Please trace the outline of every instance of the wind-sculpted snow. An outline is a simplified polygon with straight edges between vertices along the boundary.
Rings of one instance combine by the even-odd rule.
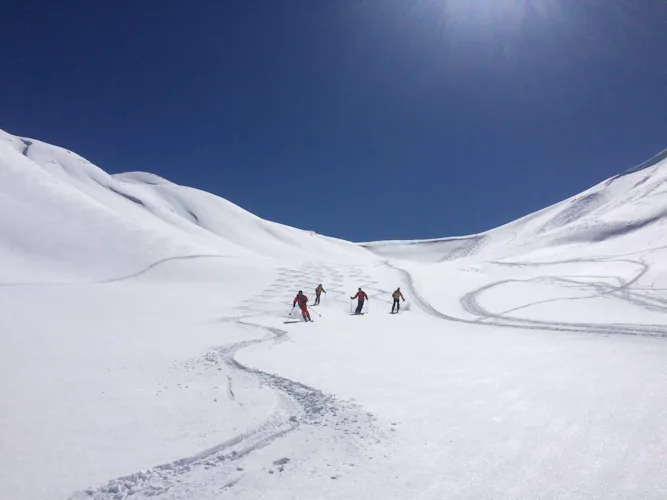
[[[667,159],[667,148],[661,152],[648,160],[616,176],[611,178],[608,182],[612,182],[617,179],[618,179],[627,175],[633,174],[643,170],[648,169],[657,165]]]

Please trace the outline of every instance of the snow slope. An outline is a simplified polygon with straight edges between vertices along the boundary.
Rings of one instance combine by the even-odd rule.
[[[416,260],[429,263],[445,261],[475,255],[482,259],[496,259],[534,252],[550,254],[562,251],[566,246],[586,244],[589,251],[595,254],[615,253],[620,245],[626,249],[642,251],[649,247],[663,245],[666,241],[664,226],[667,215],[667,208],[659,200],[667,195],[667,149],[654,158],[626,172],[611,178],[586,191],[557,204],[490,231],[465,237],[428,240],[371,242],[362,245],[383,257]]]
[[[667,497],[667,398],[667,275],[661,200],[667,164],[662,157],[554,206],[482,235],[422,242],[380,242],[358,245],[265,221],[220,198],[142,172],[110,176],[73,153],[38,141],[0,134],[0,444],[0,498],[18,500],[219,499],[443,499],[661,499]],[[295,290],[309,293],[322,282],[327,292],[308,325],[291,312]],[[371,295],[364,316],[352,316],[350,296],[360,285]],[[389,295],[399,285],[407,297],[400,315],[389,315]]]
[[[59,281],[99,281],[137,272],[160,260],[193,255],[212,255],[230,257],[256,257],[299,260],[316,254],[325,259],[348,258],[367,259],[367,253],[354,244],[263,220],[223,199],[200,190],[179,186],[153,175],[142,173],[132,173],[111,176],[72,152],[31,139],[22,139],[0,131],[0,197],[4,216],[0,221],[0,257],[4,263],[1,283]]]

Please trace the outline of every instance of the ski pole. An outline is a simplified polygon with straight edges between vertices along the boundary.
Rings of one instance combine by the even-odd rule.
[[[321,314],[314,310],[313,309],[311,306],[307,306],[310,311],[313,312],[320,317],[321,317]]]

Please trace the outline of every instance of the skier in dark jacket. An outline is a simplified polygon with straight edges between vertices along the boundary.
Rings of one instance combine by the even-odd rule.
[[[293,302],[293,310],[297,303],[301,310],[304,321],[308,322],[312,320],[309,313],[307,304],[308,302],[308,297],[304,295],[302,291],[299,291]]]
[[[319,305],[320,303],[321,293],[327,293],[324,289],[322,285],[323,284],[319,284],[315,290],[316,295],[316,299],[315,300],[314,305]]]
[[[398,287],[397,289],[392,295],[393,298],[392,313],[398,313],[400,310],[400,302],[401,298],[405,303],[405,299],[402,294],[402,293]]]
[[[356,309],[355,314],[361,314],[361,312],[363,308],[365,300],[369,299],[368,298],[368,295],[360,288],[358,288],[358,292],[355,296],[351,297],[352,300],[356,299],[358,300],[358,304]]]

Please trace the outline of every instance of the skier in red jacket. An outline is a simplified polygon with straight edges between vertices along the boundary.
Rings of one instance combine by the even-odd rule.
[[[351,297],[352,301],[354,299],[358,299],[358,304],[356,309],[355,314],[361,314],[361,312],[363,308],[365,300],[369,299],[368,298],[368,295],[360,288],[358,288],[358,292],[355,296]]]
[[[293,310],[297,303],[301,310],[304,321],[308,322],[312,320],[309,313],[307,304],[308,302],[308,297],[304,295],[302,291],[299,291],[293,302]]]

